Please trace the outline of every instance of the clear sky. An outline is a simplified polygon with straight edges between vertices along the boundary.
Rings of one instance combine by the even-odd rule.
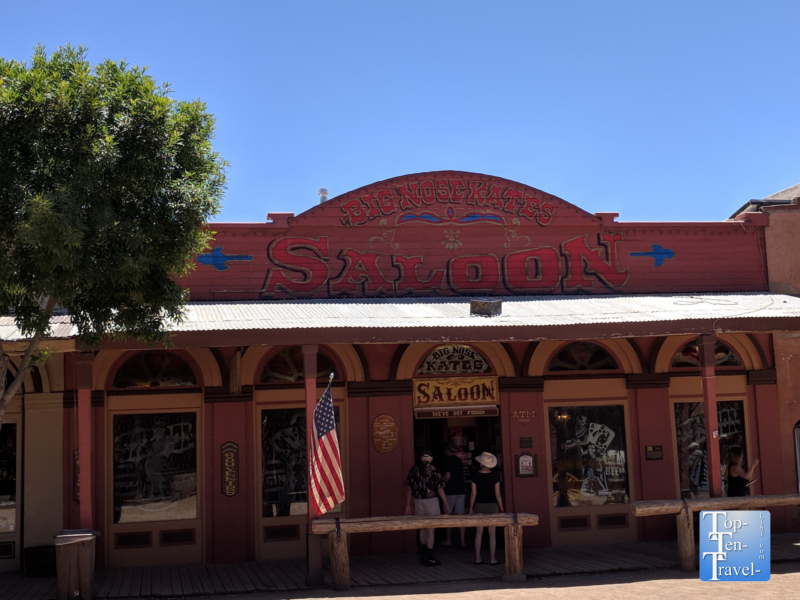
[[[750,198],[760,198],[800,182],[800,44],[800,2],[718,1],[477,1],[467,0],[210,2],[205,0],[113,2],[0,0],[0,56],[28,61],[37,42],[52,50],[64,43],[87,46],[92,63],[109,57],[148,66],[151,76],[171,83],[177,99],[202,99],[217,119],[216,148],[231,164],[222,221],[263,221],[267,212],[302,212],[318,202],[317,189],[326,186],[334,196],[376,181],[409,173],[446,169],[472,171],[500,176],[542,189],[588,211],[620,212],[620,220],[722,220]]]

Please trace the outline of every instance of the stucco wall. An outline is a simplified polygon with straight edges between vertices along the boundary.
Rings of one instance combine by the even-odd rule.
[[[29,394],[25,395],[24,478],[24,547],[53,544],[53,538],[63,527],[63,511],[62,502],[63,488],[62,461],[63,393],[51,393],[49,394]]]
[[[770,292],[800,295],[800,263],[797,259],[800,254],[800,238],[797,234],[800,229],[800,212],[794,207],[784,209],[770,208],[770,219],[769,226],[765,228]]]

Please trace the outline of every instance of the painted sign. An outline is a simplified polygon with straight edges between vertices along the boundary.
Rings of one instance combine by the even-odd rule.
[[[500,415],[498,407],[463,407],[465,408],[445,409],[415,409],[414,414],[416,419],[422,419],[470,417],[487,417]],[[471,449],[474,443],[470,443]]]
[[[415,408],[437,407],[477,404],[497,404],[499,400],[497,377],[451,377],[447,378],[413,379],[414,403]]]
[[[425,358],[417,371],[418,375],[451,375],[473,373],[483,373],[491,371],[489,363],[483,356],[471,347],[463,345],[445,345],[436,348]]]
[[[239,446],[232,442],[227,442],[221,445],[221,452],[222,466],[221,470],[222,482],[222,494],[229,497],[235,496],[239,491]]]
[[[389,415],[383,414],[375,418],[372,425],[372,438],[374,447],[378,452],[387,454],[392,452],[397,446],[399,439],[398,425],[393,417]]]
[[[668,224],[615,223],[608,215],[594,216],[561,199],[531,187],[497,177],[457,172],[438,172],[406,176],[376,183],[329,200],[299,215],[275,214],[272,224],[215,224],[215,248],[198,256],[197,270],[181,282],[190,288],[193,299],[230,300],[247,299],[563,294],[582,293],[637,293],[765,290],[762,227],[743,228],[738,223]]]

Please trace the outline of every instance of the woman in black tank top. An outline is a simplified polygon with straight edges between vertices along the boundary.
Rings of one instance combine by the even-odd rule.
[[[742,466],[743,454],[743,449],[739,446],[730,446],[728,454],[728,476],[727,497],[746,496],[747,484],[753,480],[753,473],[760,460],[756,459],[748,471],[744,471]]]

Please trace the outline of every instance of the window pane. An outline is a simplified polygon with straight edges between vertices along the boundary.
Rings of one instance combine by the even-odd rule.
[[[306,421],[304,408],[293,408],[289,409],[267,409],[261,411],[262,451],[262,517],[274,517],[307,514],[307,463],[306,440]],[[339,433],[339,407],[334,407],[338,435]]]
[[[5,423],[0,430],[0,533],[13,532],[16,526],[16,465],[17,461],[16,450],[16,424]]]
[[[113,384],[113,388],[152,387],[183,386],[197,386],[197,380],[191,368],[181,357],[166,351],[155,350],[141,352],[135,355],[124,363],[116,373]]]
[[[629,502],[626,454],[626,441],[624,419],[624,407],[620,405],[605,406],[553,407],[548,409],[550,427],[553,482],[553,507],[616,504],[624,504]]]
[[[709,485],[704,410],[704,404],[699,402],[674,404],[680,488],[682,498],[700,498],[709,497]],[[744,403],[741,401],[717,402],[718,423],[722,485],[725,494],[727,486],[727,459],[729,448],[734,445],[741,445],[746,458],[747,454],[744,433]]]
[[[615,370],[619,368],[613,357],[601,346],[588,342],[574,342],[562,348],[552,359],[547,370],[553,372],[562,371],[610,370]]]
[[[181,413],[161,413],[126,415],[115,415],[113,419],[114,451],[113,462],[114,522],[121,523],[193,519],[197,517],[197,481],[196,412]]]

